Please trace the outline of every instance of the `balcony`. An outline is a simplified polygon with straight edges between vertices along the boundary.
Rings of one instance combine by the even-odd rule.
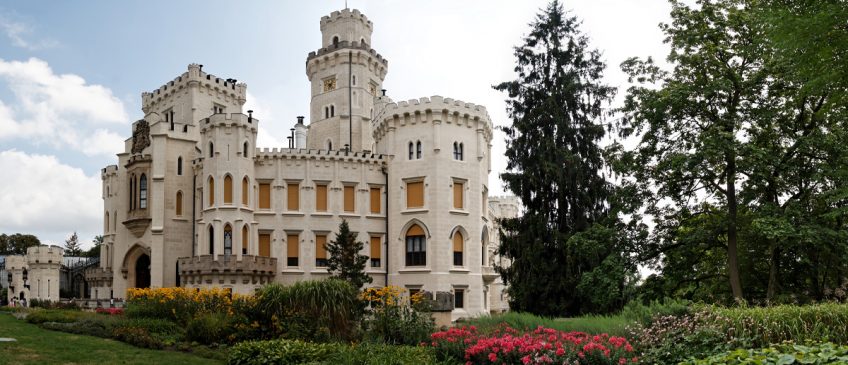
[[[240,261],[237,255],[203,255],[194,257],[178,258],[181,281],[191,284],[221,284],[265,284],[275,277],[277,266],[277,258],[251,255],[242,255]]]
[[[84,273],[85,281],[89,283],[93,286],[111,286],[112,281],[113,277],[113,273],[111,269],[106,269],[99,267],[93,267],[85,269]]]
[[[491,283],[496,280],[499,276],[499,275],[492,266],[483,266],[482,269],[482,275],[484,282],[488,284]]]

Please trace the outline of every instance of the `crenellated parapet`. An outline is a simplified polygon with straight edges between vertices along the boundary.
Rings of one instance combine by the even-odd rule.
[[[321,70],[339,65],[343,63],[347,64],[351,56],[353,64],[364,66],[383,80],[387,74],[388,66],[388,60],[384,58],[366,43],[357,41],[341,41],[337,44],[331,44],[316,51],[310,52],[307,58],[306,65],[306,72],[310,82],[314,75]]]
[[[62,265],[64,250],[57,246],[35,246],[27,248],[27,264],[31,266],[40,264],[42,265],[47,264],[51,264],[58,268]]]
[[[105,180],[111,177],[116,177],[118,173],[118,166],[116,165],[109,165],[104,168],[101,169],[101,180]]]
[[[186,72],[155,90],[142,93],[142,110],[146,114],[155,110],[156,106],[171,99],[173,96],[183,91],[193,84],[205,89],[207,93],[214,94],[221,94],[226,98],[230,98],[235,100],[242,104],[246,101],[246,91],[247,85],[244,83],[239,83],[234,79],[222,79],[214,75],[206,73],[202,71],[202,66],[198,64],[190,64]]]
[[[346,20],[354,20],[373,31],[373,24],[368,18],[357,9],[346,9],[348,8],[338,11],[334,11],[328,16],[321,16],[320,25],[322,30],[333,24]]]
[[[214,114],[207,118],[201,119],[200,128],[201,133],[206,132],[213,128],[220,127],[244,127],[253,133],[257,133],[259,120],[254,117],[240,113],[220,113],[218,114]]]
[[[363,164],[383,164],[387,161],[384,155],[367,152],[355,151],[347,152],[343,150],[327,150],[309,149],[264,148],[257,150],[256,161],[269,160],[277,160],[294,159],[305,160],[355,162]]]
[[[386,134],[390,127],[402,127],[408,124],[413,123],[440,121],[441,123],[472,128],[480,131],[487,142],[491,141],[492,135],[492,124],[487,111],[484,106],[439,96],[433,96],[403,101],[387,103],[372,123],[374,141],[380,141]]]

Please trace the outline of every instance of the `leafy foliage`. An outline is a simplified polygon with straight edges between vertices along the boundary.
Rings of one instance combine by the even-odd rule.
[[[422,293],[420,292],[410,296],[408,302],[403,294],[406,289],[393,286],[379,288],[368,288],[359,297],[370,304],[363,325],[366,339],[371,341],[396,345],[417,345],[427,340],[434,329],[434,323]]]
[[[0,255],[25,255],[27,248],[40,245],[40,241],[35,235],[17,233],[12,235],[0,234]]]
[[[82,252],[81,244],[80,244],[77,233],[73,232],[69,238],[65,240],[64,247],[64,255],[67,256],[75,256],[73,257],[81,256]]]
[[[813,343],[808,345],[784,344],[762,349],[742,349],[731,351],[699,360],[690,360],[680,364],[685,365],[713,365],[772,364],[790,365],[795,364],[811,364],[816,365],[848,363],[848,346],[838,345],[831,343]]]
[[[564,12],[559,2],[555,0],[539,14],[523,44],[515,49],[517,79],[499,84],[495,89],[508,93],[507,110],[513,124],[503,129],[507,136],[507,171],[501,175],[506,187],[520,198],[525,209],[522,217],[504,220],[499,254],[511,260],[511,266],[497,268],[509,288],[511,309],[545,315],[572,315],[585,312],[609,312],[619,308],[625,303],[633,285],[635,268],[623,248],[637,237],[626,237],[624,226],[617,218],[620,200],[614,197],[615,190],[605,178],[605,162],[598,144],[605,132],[600,122],[603,107],[614,96],[614,88],[602,84],[601,80],[605,66],[598,51],[589,49],[589,39],[578,30],[579,21]]]
[[[347,221],[343,219],[339,227],[339,231],[334,240],[326,245],[326,249],[329,255],[327,262],[327,269],[334,277],[348,282],[355,288],[360,288],[374,280],[364,272],[368,261],[369,257],[361,254],[365,243],[356,240],[356,235],[350,231]]]

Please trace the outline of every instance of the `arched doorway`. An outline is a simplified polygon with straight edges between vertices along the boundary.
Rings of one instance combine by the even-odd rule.
[[[150,257],[146,254],[142,254],[137,258],[135,265],[135,288],[150,288]]]

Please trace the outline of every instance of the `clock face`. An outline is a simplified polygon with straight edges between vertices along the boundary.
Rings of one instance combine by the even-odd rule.
[[[336,89],[336,80],[335,78],[332,78],[324,80],[324,88],[323,86],[324,92],[326,92],[331,91]]]

